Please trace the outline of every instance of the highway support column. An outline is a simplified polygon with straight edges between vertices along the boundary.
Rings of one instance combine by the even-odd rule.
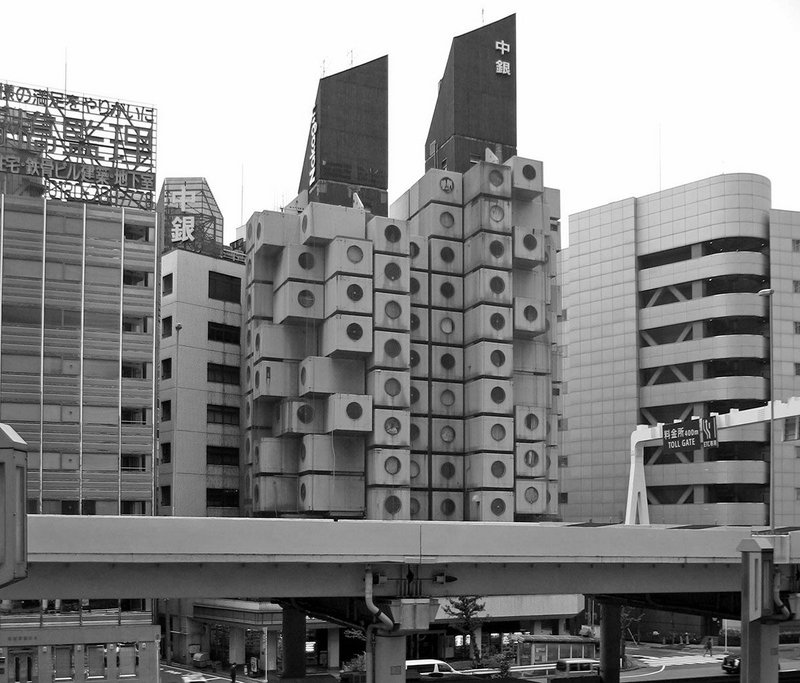
[[[603,683],[620,683],[620,648],[622,632],[621,625],[621,604],[604,600],[601,600],[600,643],[600,676]]]
[[[306,655],[305,651],[306,633],[306,613],[283,604],[282,609],[282,628],[283,660],[282,679],[297,679],[304,678],[306,674]]]
[[[26,480],[27,444],[9,425],[0,424],[0,587],[27,577],[27,557]]]
[[[779,679],[779,618],[775,613],[772,589],[773,576],[774,542],[770,536],[754,536],[741,542],[738,547],[742,555],[741,639],[741,680],[763,683],[776,683]]]

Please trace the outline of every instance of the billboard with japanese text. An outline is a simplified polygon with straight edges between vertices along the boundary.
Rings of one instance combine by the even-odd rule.
[[[718,446],[716,424],[715,419],[712,417],[686,420],[676,423],[662,425],[663,452],[673,452],[693,450]]]
[[[154,207],[156,161],[155,152],[156,111],[154,107],[0,82],[0,173],[32,177],[43,183],[48,198],[150,209]]]

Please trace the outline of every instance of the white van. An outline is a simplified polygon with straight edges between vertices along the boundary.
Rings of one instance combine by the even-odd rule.
[[[460,672],[456,670],[449,664],[441,660],[433,659],[421,659],[417,660],[406,660],[406,673],[415,672],[421,676],[426,677],[438,677],[446,675],[460,675]]]
[[[579,677],[581,676],[596,675],[599,671],[599,661],[594,659],[578,658],[566,658],[557,660],[555,667],[556,674]]]

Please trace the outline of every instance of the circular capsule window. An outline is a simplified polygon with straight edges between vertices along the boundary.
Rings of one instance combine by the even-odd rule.
[[[496,404],[501,404],[506,398],[506,393],[503,388],[499,386],[494,386],[491,391],[490,394],[492,401]]]
[[[401,240],[402,234],[398,226],[394,224],[391,224],[385,227],[384,236],[387,242],[392,243],[396,243]]]
[[[527,467],[534,467],[538,466],[540,460],[540,456],[536,451],[531,449],[525,452],[524,457],[524,461]]]
[[[349,338],[354,341],[357,341],[361,339],[363,335],[363,329],[360,324],[354,323],[350,323],[346,329],[346,333]]]
[[[532,234],[526,232],[522,239],[523,246],[530,251],[535,250],[538,244],[536,237]]]
[[[455,329],[455,324],[452,318],[448,317],[443,317],[440,323],[440,329],[445,335],[449,335],[453,333]]]
[[[538,317],[538,313],[535,307],[531,305],[527,305],[523,310],[523,314],[526,320],[530,322],[534,322]]]
[[[413,516],[419,514],[420,508],[420,504],[418,499],[413,496],[410,500],[410,514]]]
[[[501,498],[496,498],[491,502],[490,506],[492,513],[496,516],[501,516],[505,512],[506,508],[506,504]]]
[[[506,430],[504,426],[500,423],[496,423],[491,427],[490,432],[492,439],[499,442],[503,440],[506,436]]]
[[[440,214],[440,225],[446,229],[449,229],[453,227],[455,223],[455,219],[452,213],[445,211]]]
[[[410,427],[410,438],[412,442],[417,440],[420,435],[420,430],[418,424],[412,423]],[[416,464],[416,463],[412,462],[412,468],[412,473]],[[418,464],[417,466],[417,472],[418,470]]]
[[[489,172],[489,176],[488,178],[491,185],[495,187],[498,187],[503,184],[504,178],[502,173],[499,170],[493,169]]]
[[[385,305],[385,312],[388,318],[395,320],[399,318],[402,313],[402,308],[399,302],[393,300],[389,300]]]
[[[410,365],[412,368],[418,366],[420,362],[420,357],[419,353],[415,350],[411,350],[410,355]]]
[[[415,277],[410,277],[410,294],[414,294],[418,293],[420,289],[420,285],[419,280]]]
[[[384,274],[386,278],[390,281],[397,281],[401,276],[402,272],[400,266],[395,262],[388,262],[384,268]]]
[[[401,461],[395,456],[390,456],[385,460],[384,465],[384,470],[391,475],[396,475],[400,471],[401,467]]]
[[[356,302],[360,301],[363,297],[364,293],[363,289],[360,285],[356,284],[351,284],[347,287],[346,291],[348,298],[353,301]]]
[[[446,246],[441,249],[440,254],[441,258],[444,263],[452,263],[455,258],[455,252],[450,246]]]
[[[296,413],[299,421],[304,424],[309,424],[314,418],[314,411],[312,405],[304,404],[299,406]]]
[[[455,293],[455,287],[450,281],[446,281],[441,284],[440,288],[440,292],[444,298],[448,299],[453,297]]]
[[[446,388],[440,395],[440,400],[442,404],[446,407],[450,407],[454,405],[456,398],[454,392]]]
[[[417,314],[412,313],[410,316],[410,328],[412,331],[418,329],[420,325],[420,320]]]
[[[412,405],[418,403],[420,396],[419,388],[412,386],[410,390],[410,402]]]
[[[400,354],[402,349],[400,343],[397,339],[391,339],[387,340],[384,345],[384,350],[387,355],[391,358],[397,358]]]
[[[454,368],[456,363],[455,358],[452,354],[448,353],[444,353],[441,357],[440,362],[443,368],[447,370],[450,370]]]
[[[504,328],[506,323],[505,318],[501,313],[493,313],[490,317],[490,324],[492,328],[498,331],[502,330]]]
[[[419,463],[411,459],[410,464],[410,478],[413,479],[419,476],[421,471]]]
[[[538,501],[539,497],[539,493],[537,489],[533,487],[528,487],[524,492],[524,498],[528,504],[532,504]]]
[[[384,429],[387,434],[391,436],[396,436],[401,431],[401,425],[400,420],[394,417],[390,417],[385,420],[384,425]]]
[[[490,360],[492,364],[496,367],[500,367],[505,364],[506,360],[506,355],[500,350],[496,349],[491,352],[490,356]]]
[[[454,501],[449,498],[445,498],[441,503],[440,508],[443,515],[448,516],[452,515],[456,509],[456,505]]]
[[[489,212],[489,216],[492,221],[497,223],[502,221],[505,217],[505,211],[503,207],[498,204],[495,204],[490,207]]]
[[[355,264],[359,263],[363,260],[364,254],[363,250],[358,245],[352,245],[347,248],[346,253],[347,258],[351,263]]]
[[[348,417],[352,420],[356,420],[360,418],[363,414],[363,407],[357,402],[350,402],[346,407],[345,411]]]
[[[411,241],[409,245],[409,252],[412,259],[416,258],[419,255],[420,251],[419,245],[415,241]]]
[[[533,430],[537,429],[540,423],[539,419],[534,413],[530,413],[525,416],[524,420],[525,426],[528,430]]]
[[[297,300],[301,307],[306,308],[310,308],[314,305],[315,301],[315,297],[313,293],[309,290],[301,290],[297,296]]]
[[[524,178],[530,181],[534,180],[537,174],[534,166],[530,164],[524,164],[522,170],[522,174]]]
[[[490,254],[495,258],[500,258],[504,255],[505,247],[503,243],[499,240],[494,240],[490,242],[489,249]]]
[[[384,389],[387,395],[391,397],[395,397],[399,395],[401,391],[401,385],[398,379],[394,377],[389,377],[384,384]]]
[[[315,262],[314,255],[309,252],[301,252],[298,257],[298,263],[302,269],[306,270],[310,270],[314,268]]]
[[[489,285],[492,292],[496,294],[501,294],[505,289],[505,281],[499,276],[495,276],[490,279]]]
[[[445,425],[440,432],[440,437],[444,443],[451,443],[455,440],[456,434],[455,429],[449,425]]]
[[[305,483],[304,483],[300,485],[300,499],[304,501],[306,498],[306,487]]]
[[[450,479],[454,477],[456,473],[456,468],[452,462],[446,462],[441,465],[440,472],[443,478]]]
[[[506,472],[506,466],[501,460],[497,460],[492,463],[490,470],[492,474],[495,478],[500,478],[504,476]]]
[[[386,498],[384,505],[386,512],[393,515],[399,512],[402,506],[400,498],[394,495],[391,495]]]

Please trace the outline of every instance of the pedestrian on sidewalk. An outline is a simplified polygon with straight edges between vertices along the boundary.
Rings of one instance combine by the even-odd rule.
[[[705,647],[703,656],[713,656],[712,644],[712,640],[711,637],[708,637],[705,644]]]
[[[230,682],[232,683],[236,683],[237,669],[236,664],[232,662],[230,672]]]

